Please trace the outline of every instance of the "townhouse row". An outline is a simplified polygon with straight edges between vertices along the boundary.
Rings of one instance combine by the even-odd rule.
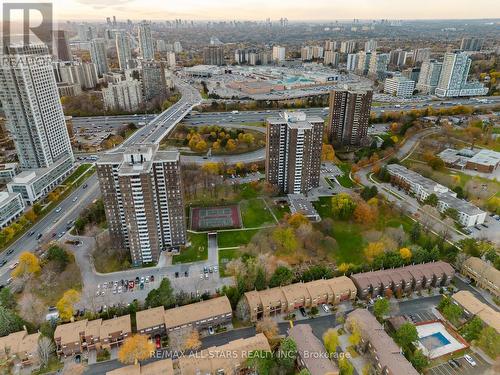
[[[441,260],[436,262],[426,263],[401,267],[392,269],[387,269],[356,274],[349,276],[357,289],[357,294],[360,299],[371,298],[379,296],[386,296],[389,290],[393,293],[401,292],[406,293],[431,287],[447,286],[451,281],[455,273],[455,271],[451,265]]]
[[[361,339],[358,346],[362,352],[368,353],[371,357],[376,367],[377,373],[385,375],[418,375],[418,373],[408,360],[403,355],[400,348],[386,332],[384,328],[368,310],[364,309],[356,309],[347,315],[346,324],[347,329],[351,331],[354,323],[360,329]]]
[[[495,296],[500,298],[500,271],[498,270],[490,264],[477,257],[471,257],[463,262],[461,270],[464,275],[476,283],[476,285],[482,288],[487,290]]]
[[[3,337],[0,337],[0,362],[12,360],[16,368],[24,368],[31,367],[35,368],[39,366],[38,343],[41,335],[39,332],[29,335],[25,327],[22,331],[15,332]]]
[[[177,359],[165,359],[153,362],[143,365],[137,364],[124,367],[107,372],[106,375],[175,375],[212,374],[222,374],[231,375],[239,374],[241,369],[245,366],[246,361],[252,352],[259,351],[270,352],[271,350],[267,339],[261,332],[252,337],[231,341],[224,345],[211,347],[203,350],[193,355],[188,355],[182,356]]]
[[[329,279],[322,279],[304,283],[299,283],[267,289],[266,290],[246,292],[244,296],[250,315],[250,321],[254,322],[267,317],[280,315],[286,313],[292,313],[296,310],[302,307],[307,308],[324,304],[337,304],[341,302],[354,299],[356,295],[356,288],[352,281],[345,276]]]
[[[493,328],[500,334],[500,312],[493,309],[493,308],[477,299],[471,292],[462,290],[452,295],[452,299],[454,303],[462,307],[467,318],[471,318],[476,316],[481,319],[484,324]]]

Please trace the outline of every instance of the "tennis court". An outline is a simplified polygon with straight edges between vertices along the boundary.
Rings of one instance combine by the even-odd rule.
[[[190,226],[192,230],[205,230],[229,228],[241,228],[241,217],[238,205],[233,205],[231,206],[209,207],[197,207],[191,208],[190,221]]]

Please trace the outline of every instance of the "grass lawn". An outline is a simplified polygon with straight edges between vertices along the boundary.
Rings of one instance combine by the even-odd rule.
[[[359,225],[349,222],[339,221],[335,220],[332,231],[333,236],[336,240],[339,248],[332,254],[339,264],[344,262],[348,263],[361,264],[364,260],[363,250],[366,244],[366,240],[361,236],[361,228]]]
[[[78,178],[93,166],[89,163],[85,163],[80,165],[66,180],[62,182],[62,185],[69,185],[71,184]]]
[[[332,218],[333,216],[331,206],[331,197],[320,197],[318,201],[314,202],[313,201],[313,205],[319,214],[323,219],[328,217]]]
[[[244,227],[250,228],[255,227],[259,227],[265,224],[274,224],[275,222],[273,217],[271,213],[267,207],[263,199],[253,199],[244,201],[240,203],[241,214]]]
[[[278,220],[281,220],[285,215],[290,213],[290,210],[288,205],[282,205],[274,204],[273,201],[269,200],[267,202],[269,206],[273,211]]]
[[[352,188],[353,186],[353,182],[349,177],[350,170],[350,166],[346,163],[342,163],[337,165],[341,170],[343,173],[342,177],[341,175],[336,177],[339,183],[344,187],[348,188]]]
[[[191,242],[191,246],[181,250],[181,252],[173,257],[172,262],[173,264],[194,262],[208,259],[208,237],[206,233],[188,233],[188,240]]]
[[[218,255],[219,268],[219,272],[221,277],[227,276],[225,273],[225,267],[228,262],[239,257],[240,257],[241,253],[238,249],[227,249],[223,250],[219,250]]]
[[[253,236],[260,230],[256,229],[254,230],[248,230],[226,231],[219,231],[217,235],[218,243],[218,248],[230,247],[234,247],[242,245],[248,244]]]

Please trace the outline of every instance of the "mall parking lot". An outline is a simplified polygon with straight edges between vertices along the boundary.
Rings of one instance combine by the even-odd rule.
[[[473,358],[476,363],[476,367],[471,365],[462,357],[457,359],[458,363],[460,364],[460,368],[454,368],[446,362],[431,368],[425,372],[429,375],[453,375],[457,374],[464,375],[471,375],[482,374],[491,366],[477,354],[472,352],[468,354]]]

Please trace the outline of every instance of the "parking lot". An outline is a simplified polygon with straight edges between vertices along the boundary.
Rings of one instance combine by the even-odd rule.
[[[432,312],[428,311],[421,311],[415,313],[409,314],[407,315],[413,323],[417,323],[422,322],[434,320],[436,319],[436,317]]]
[[[448,375],[461,374],[465,375],[482,374],[491,366],[476,353],[471,352],[469,354],[475,362],[477,366],[473,366],[468,362],[463,357],[456,359],[458,366],[452,367],[452,365],[447,362],[433,367],[427,370],[427,375]]]

